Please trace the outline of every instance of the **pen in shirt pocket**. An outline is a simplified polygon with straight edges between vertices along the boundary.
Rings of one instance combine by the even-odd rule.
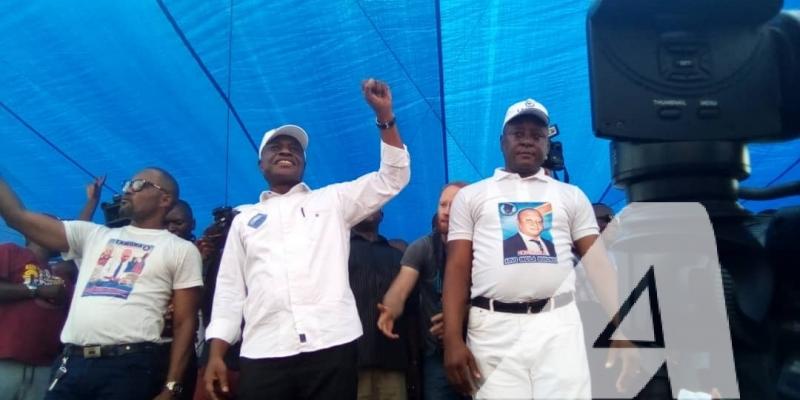
[[[305,218],[305,215],[303,207],[300,208],[302,216]]]

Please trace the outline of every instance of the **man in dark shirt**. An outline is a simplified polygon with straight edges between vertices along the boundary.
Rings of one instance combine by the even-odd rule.
[[[352,228],[349,263],[349,276],[364,334],[357,341],[358,369],[358,398],[379,400],[398,399],[406,399],[405,375],[408,359],[406,335],[400,340],[392,340],[381,334],[377,327],[378,316],[379,312],[376,306],[388,289],[395,275],[399,272],[402,252],[390,245],[388,241],[377,232],[383,216],[382,211],[377,211]],[[401,329],[406,325],[401,320],[399,324]]]
[[[445,260],[445,246],[449,223],[449,213],[450,205],[458,190],[467,185],[460,182],[453,182],[443,188],[440,196],[436,215],[433,221],[433,232],[413,242],[403,255],[402,268],[384,297],[379,307],[381,313],[378,323],[379,329],[389,338],[399,338],[403,336],[393,332],[394,320],[404,313],[405,303],[419,279],[419,303],[421,323],[424,354],[422,366],[423,370],[423,399],[429,400],[448,399],[459,399],[464,398],[453,390],[447,381],[442,362],[443,353],[441,344],[442,324],[442,308],[441,299]]]
[[[59,333],[67,316],[66,302],[69,292],[64,278],[56,276],[47,265],[51,252],[28,240],[27,247],[22,247],[9,243],[0,244],[0,328],[0,398],[14,400],[38,400],[44,397],[49,383],[50,365],[60,351]]]

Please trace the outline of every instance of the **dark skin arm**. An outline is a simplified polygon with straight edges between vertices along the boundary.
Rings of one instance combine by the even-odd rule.
[[[174,307],[173,320],[173,341],[171,347],[170,362],[167,376],[165,382],[173,381],[180,382],[186,368],[193,347],[194,335],[197,328],[197,315],[201,293],[201,288],[197,287],[192,288],[173,290],[173,302]],[[171,394],[168,390],[164,389],[158,398],[172,398]]]
[[[16,195],[3,179],[0,178],[0,214],[5,220],[8,225],[21,233],[30,240],[48,249],[64,252],[68,251],[68,244],[64,226],[60,221],[45,215],[27,211]]]
[[[227,367],[223,359],[231,344],[221,339],[211,339],[209,358],[206,368],[205,374],[203,378],[206,390],[212,400],[218,400],[229,394],[230,391],[227,380]],[[219,387],[219,392],[215,387]]]
[[[388,122],[394,118],[394,114],[392,110],[392,95],[389,86],[384,82],[370,78],[362,82],[362,92],[366,101],[374,111],[378,121],[383,122]],[[394,147],[403,148],[403,142],[401,138],[396,124],[389,128],[381,130],[381,138],[383,142]]]
[[[39,299],[47,301],[55,305],[63,304],[67,299],[67,293],[65,285],[61,284],[56,284],[39,286],[35,291],[35,296],[31,298],[31,291],[23,284],[14,284],[6,282],[0,282],[0,304],[32,299]]]
[[[585,268],[587,275],[600,302],[610,317],[615,315],[619,305],[618,296],[617,273],[609,258],[602,240],[598,235],[590,235],[573,242]],[[628,382],[637,372],[639,368],[638,352],[622,351],[616,347],[612,347],[609,351],[605,367],[612,367],[618,358],[622,358],[622,367],[615,386],[619,392],[623,392]],[[632,346],[619,332],[620,338],[616,342],[616,346],[621,346],[620,343],[628,342],[627,345]]]
[[[467,240],[456,240],[448,242],[446,270],[443,286],[443,299],[444,331],[443,335],[444,355],[444,364],[448,380],[460,393],[471,394],[477,390],[477,382],[481,377],[474,357],[463,340],[463,323],[466,315],[472,265],[472,242]]]
[[[31,299],[30,292],[28,288],[23,284],[14,284],[6,282],[0,282],[0,304],[7,303],[15,302],[17,301]]]
[[[106,176],[94,178],[96,179],[86,187],[86,192],[87,200],[77,219],[84,221],[91,221],[98,205],[102,188],[106,180]]]

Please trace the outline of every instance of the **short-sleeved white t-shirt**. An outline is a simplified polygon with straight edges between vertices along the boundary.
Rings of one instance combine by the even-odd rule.
[[[574,290],[575,280],[573,269],[575,257],[572,251],[573,242],[586,236],[599,234],[590,201],[577,186],[560,182],[544,174],[543,169],[533,176],[522,178],[517,174],[498,169],[493,176],[466,187],[459,191],[454,200],[450,212],[448,240],[472,240],[473,254],[471,297],[482,296],[505,302],[531,301]]]
[[[166,230],[144,229],[131,226],[112,228],[81,221],[65,221],[64,225],[69,246],[65,259],[81,258],[78,277],[67,320],[61,334],[61,342],[78,345],[159,342],[164,323],[163,316],[174,290],[202,286],[202,266],[200,253],[193,244],[172,234]]]

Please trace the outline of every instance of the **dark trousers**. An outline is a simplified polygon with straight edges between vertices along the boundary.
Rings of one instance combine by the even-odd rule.
[[[289,357],[257,359],[240,358],[240,377],[239,400],[283,399],[311,400],[316,399],[356,399],[358,378],[356,363],[356,350],[355,341],[343,345],[308,353],[303,353]]]
[[[138,400],[151,399],[161,392],[166,371],[161,356],[158,351],[134,353],[111,357],[94,358],[69,357],[66,365],[67,371],[46,395],[45,400]],[[59,356],[55,361],[50,381],[52,383],[55,372],[61,365],[63,359]]]

